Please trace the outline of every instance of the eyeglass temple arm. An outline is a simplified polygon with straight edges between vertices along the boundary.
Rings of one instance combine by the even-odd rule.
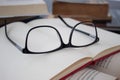
[[[97,37],[93,35],[88,33],[81,30],[75,29],[77,31],[89,36],[93,38],[95,38]],[[60,19],[67,27],[72,28],[73,28],[73,27],[66,23],[64,19],[60,16],[58,16]],[[79,23],[75,25],[81,24]],[[95,28],[96,30],[96,25]]]
[[[77,31],[85,34],[93,38],[97,38],[96,37],[98,38],[97,29],[95,25],[95,30],[96,36],[89,33],[85,32],[81,30],[75,29]],[[79,23],[74,26],[77,26],[82,23]],[[72,27],[71,26],[71,28],[72,28]]]
[[[5,34],[8,40],[17,48],[21,51],[22,51],[22,48],[12,40],[10,38],[7,33],[7,21],[5,19]]]

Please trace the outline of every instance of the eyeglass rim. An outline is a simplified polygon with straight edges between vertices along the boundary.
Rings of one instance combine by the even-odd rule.
[[[34,27],[30,29],[27,33],[25,43],[25,48],[22,48],[9,37],[7,33],[7,24],[6,26],[7,21],[5,19],[5,33],[8,40],[16,47],[22,52],[26,54],[38,54],[49,53],[59,50],[63,48],[70,47],[85,47],[93,44],[99,41],[99,39],[96,26],[95,25],[95,30],[96,34],[95,39],[92,43],[86,45],[80,46],[76,46],[71,43],[71,40],[74,29],[75,31],[75,27],[76,27],[80,24],[86,23],[84,22],[80,22],[78,23],[72,28],[69,39],[69,43],[68,44],[64,44],[64,43],[61,36],[59,32],[55,27],[47,25],[39,26]],[[41,27],[46,27],[46,26],[54,29],[57,33],[59,37],[61,44],[59,47],[53,50],[45,52],[33,52],[28,49],[27,43],[28,41],[27,42],[29,34],[29,33],[36,28]],[[64,19],[60,16],[57,17],[67,26],[70,27],[70,25],[66,23]],[[85,32],[85,34],[89,34],[87,33]]]
[[[33,28],[30,29],[27,34],[26,39],[26,40],[25,44],[26,42],[25,47],[23,50],[23,53],[37,53],[35,54],[42,53],[48,53],[53,52],[59,50],[63,48],[70,47],[77,47],[75,48],[80,47],[85,47],[93,44],[97,42],[99,39],[98,37],[95,37],[95,40],[92,42],[86,45],[78,46],[72,44],[71,41],[72,36],[73,32],[78,25],[83,23],[78,23],[76,26],[75,25],[71,31],[71,34],[70,35],[68,44],[66,44],[64,43],[60,34],[58,30],[55,28],[51,26],[46,26],[48,25],[44,26],[46,25],[42,26],[37,26]],[[41,28],[42,27],[46,27],[53,28],[57,33],[59,37],[61,45],[60,46],[55,48],[55,49],[49,51],[41,52],[33,52],[28,49],[28,37],[31,31],[37,28]]]

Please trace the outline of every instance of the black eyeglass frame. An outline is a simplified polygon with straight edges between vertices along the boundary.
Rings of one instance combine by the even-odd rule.
[[[86,22],[90,23],[88,21],[84,22],[80,22],[78,23],[73,27],[66,23],[64,19],[60,16],[57,17],[68,27],[72,29],[69,37],[69,42],[66,44],[64,43],[61,36],[59,32],[55,27],[47,25],[37,26],[30,29],[27,33],[25,42],[25,46],[26,47],[22,48],[16,43],[11,39],[10,38],[7,33],[7,24],[6,23],[8,22],[5,21],[5,34],[8,40],[16,47],[22,52],[26,54],[38,54],[49,53],[65,48],[71,47],[74,48],[72,47],[76,48],[89,46],[99,41],[98,33],[97,30],[96,26],[92,23],[92,24],[95,28],[95,35],[90,34],[81,30],[76,29],[77,26],[81,24],[88,23]],[[56,31],[59,37],[61,45],[57,48],[49,51],[43,52],[33,52],[28,49],[28,40],[30,32],[34,30],[35,29],[40,28],[44,27],[45,27],[53,29]],[[94,41],[88,44],[79,46],[74,45],[71,43],[73,32],[74,30],[82,33],[86,35],[95,39]]]

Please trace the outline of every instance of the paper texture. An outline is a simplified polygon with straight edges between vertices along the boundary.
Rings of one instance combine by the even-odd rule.
[[[79,49],[81,53],[81,49],[82,49],[83,52],[82,53],[85,55],[92,57],[94,57],[102,51],[106,49],[110,48],[117,45],[120,45],[120,35],[118,34],[113,34],[115,33],[105,31],[101,29],[98,29],[98,35],[100,39],[101,40],[97,43],[88,47],[84,47],[86,48],[79,48]],[[28,25],[32,26],[30,27],[36,26],[43,25],[50,25],[55,27],[61,34],[64,42],[67,43],[68,43],[69,39],[69,37],[71,30],[70,28],[66,27],[67,26],[63,23],[62,22],[60,19],[56,19],[55,21],[52,19],[44,19],[42,20],[38,19],[40,20],[35,20],[28,23]],[[78,23],[78,21],[68,18],[65,19],[65,20],[69,25],[73,26]],[[80,26],[82,30],[83,27],[86,31],[87,32],[93,34],[94,34],[92,31],[93,27],[91,27],[84,25],[82,25]],[[46,20],[48,23],[46,24]],[[59,24],[60,26],[60,27],[58,26]],[[85,53],[84,51],[85,49]],[[86,52],[87,50],[87,54]]]
[[[98,62],[93,66],[92,67],[97,70],[101,71],[108,74],[118,77],[119,79],[120,80],[120,62],[119,64],[120,58],[120,52],[116,54],[112,56],[111,56],[108,58],[102,60]]]
[[[100,72],[91,68],[86,68],[82,70],[67,78],[66,80],[116,80],[116,77],[114,77],[110,75]]]
[[[49,80],[54,76],[72,64],[82,58],[87,57],[83,54],[79,53],[79,51],[78,50],[70,49],[66,49],[51,53],[47,54],[39,54],[35,55],[29,54],[24,54],[21,52],[14,46],[8,41],[4,33],[4,27],[2,28],[0,28],[0,50],[1,48],[0,54],[3,56],[0,56],[0,79],[3,80],[11,80],[9,79],[16,80]],[[20,37],[13,36],[12,37],[13,40],[17,40],[20,45],[20,46],[24,47],[24,37],[26,32],[30,26],[26,26],[25,24],[21,23],[15,23],[15,25],[10,27],[14,27],[13,28],[7,32],[10,33],[11,31],[11,30],[19,32],[15,35],[17,35]],[[13,34],[15,33],[17,32],[13,32]],[[17,26],[19,27],[15,28]],[[21,40],[18,40],[19,39]],[[6,49],[8,50],[5,50]],[[77,53],[79,54],[76,54]],[[16,37],[16,39],[15,38]]]

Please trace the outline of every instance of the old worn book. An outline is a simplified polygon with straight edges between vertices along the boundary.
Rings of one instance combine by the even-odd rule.
[[[22,16],[26,16],[39,15],[43,15],[48,14],[48,11],[47,6],[44,0],[1,0],[0,3],[0,17],[9,17]]]
[[[64,2],[75,3],[83,3],[96,4],[105,4],[109,2],[106,0],[53,0],[56,1]]]
[[[88,21],[101,20],[105,20],[103,21],[107,20],[105,21],[109,20],[110,22],[111,18],[108,14],[109,7],[107,2],[104,0],[55,0],[53,4],[53,14],[56,15],[61,15],[73,18],[74,19],[76,19],[82,21],[86,21],[90,20]],[[101,12],[101,14],[98,13]]]
[[[67,24],[64,23],[61,19],[57,18],[53,18],[49,19],[39,19],[33,20],[27,23],[19,22],[14,22],[7,25],[6,24],[7,31],[6,31],[10,39],[16,43],[19,48],[18,50],[7,38],[5,34],[5,29],[4,27],[0,28],[0,55],[1,53],[0,60],[0,79],[3,80],[9,80],[7,79],[16,80],[20,80],[18,79],[25,80],[63,80],[65,79],[74,73],[101,59],[102,58],[106,58],[120,51],[120,35],[107,31],[97,28],[97,32],[95,28],[96,27],[91,27],[91,25],[87,25],[73,19],[69,18],[64,18],[64,20]],[[27,46],[30,51],[30,53],[26,53],[26,50],[24,49],[26,41],[26,36],[28,32],[30,33],[28,38],[27,45]],[[95,40],[93,39],[98,39],[99,36],[99,41],[94,44],[90,42]],[[89,46],[79,47],[76,46],[84,45],[88,45],[89,43]],[[76,24],[76,28],[72,28],[75,26]],[[48,52],[52,50],[54,52]],[[42,54],[40,54],[36,52],[40,52]],[[85,32],[81,32],[80,30],[84,31]],[[97,33],[98,37],[96,38]],[[70,38],[70,34],[71,36],[71,41]],[[73,45],[75,46],[71,46],[71,44]],[[46,52],[44,53],[41,52]]]

